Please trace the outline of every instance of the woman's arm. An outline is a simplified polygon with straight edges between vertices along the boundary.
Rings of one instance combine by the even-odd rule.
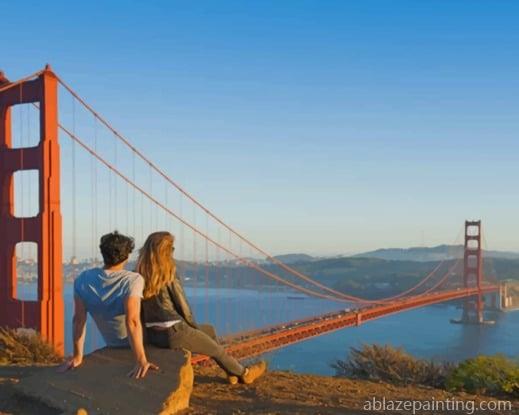
[[[183,288],[183,286],[178,276],[176,275],[173,281],[168,287],[169,292],[174,305],[177,309],[177,312],[183,317],[186,322],[194,328],[199,328],[195,320],[191,309]]]

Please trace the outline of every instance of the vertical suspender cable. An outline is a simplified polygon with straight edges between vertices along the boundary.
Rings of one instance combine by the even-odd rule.
[[[76,260],[77,250],[76,252],[77,247],[76,243],[77,243],[76,235],[77,227],[77,209],[76,211],[77,204],[76,181],[76,143],[73,141],[71,151],[72,170],[71,174],[72,186],[72,257]],[[76,133],[76,118],[75,99],[72,95],[72,129],[74,136]]]
[[[209,295],[208,291],[209,285],[209,251],[208,242],[206,238],[205,241],[205,294],[204,292],[205,300],[205,312],[206,316],[209,316]],[[206,214],[206,234],[208,234],[208,219]],[[217,323],[217,313],[215,313],[215,320]]]
[[[94,183],[93,190],[94,214],[93,227],[94,240],[95,240],[93,248],[94,248],[94,258],[97,258],[97,240],[99,239],[98,230],[98,200],[97,193],[98,195],[97,176],[98,176],[97,171],[97,164],[94,159],[93,170],[93,185]],[[98,152],[97,151],[97,117],[94,118],[94,151]]]
[[[113,207],[112,183],[112,179],[113,173],[112,169],[108,169],[108,200],[108,224],[109,232],[111,232],[115,229],[113,228],[112,215],[114,210]]]
[[[114,224],[115,228],[118,228],[119,221],[118,202],[118,188],[117,183],[118,177],[114,175],[113,181],[114,183]],[[115,168],[117,168],[118,162],[117,140],[114,136],[114,162]]]
[[[163,211],[164,221],[164,230],[169,231],[168,220],[167,215],[165,211]],[[168,196],[168,187],[166,182],[164,182],[165,186],[165,206],[167,206],[169,205]],[[171,233],[173,233],[172,231]]]
[[[91,194],[92,203],[92,260],[94,264],[96,263],[97,253],[97,240],[99,239],[97,233],[97,224],[98,218],[97,207],[97,164],[93,156],[91,157],[92,163],[92,196]],[[93,126],[94,130],[93,133],[93,148],[97,153],[97,135],[98,131],[97,118],[94,114],[93,122]],[[90,340],[91,350],[95,350],[98,344],[96,335],[92,324],[90,324]]]
[[[182,257],[186,260],[187,260],[186,251],[186,247],[185,249],[186,244],[184,228],[184,226],[181,222],[179,225],[179,237],[181,249]],[[182,219],[183,215],[183,196],[180,192],[179,195],[179,215]],[[176,244],[177,246],[180,244]],[[174,236],[177,237],[177,235]]]
[[[133,188],[133,218],[133,237],[135,238],[137,237],[136,232],[136,227],[137,205],[136,190],[137,189]],[[134,151],[132,149],[132,179],[135,184],[136,176],[136,155]]]
[[[149,220],[149,232],[153,232],[155,231],[154,224],[154,219],[153,208],[153,204],[150,199],[148,202],[149,208],[149,216],[148,214]],[[150,193],[153,197],[153,177],[152,175],[153,173],[151,164],[149,164],[149,185]]]
[[[144,226],[145,228],[145,223],[144,216],[145,218],[144,209],[144,195],[142,192],[140,195],[140,217],[141,215],[140,221],[141,219],[140,228],[140,233],[141,243],[144,243],[145,233]]]
[[[196,283],[197,294],[199,294],[198,289],[199,277],[198,273],[197,258],[197,235],[195,231],[193,231],[193,247],[192,251],[193,259],[192,264],[193,268],[193,272]],[[193,223],[196,224],[196,211],[194,207],[193,208]],[[207,315],[204,315],[204,320],[207,321]]]
[[[91,257],[91,262],[94,262],[95,254],[95,234],[94,230],[95,214],[95,205],[94,201],[95,197],[95,179],[94,170],[95,162],[94,157],[90,154],[90,174],[91,186],[90,193],[91,215],[91,223],[90,230],[91,234],[90,243],[91,253],[90,251]],[[95,117],[94,120],[94,136],[93,140],[95,140]],[[95,144],[92,145],[95,147]]]
[[[239,261],[235,261],[238,268],[235,277],[231,282],[231,288],[233,289],[237,288],[238,282],[245,281],[244,274],[242,265]],[[233,330],[236,330],[238,326],[237,321],[236,304],[238,303],[233,302],[229,310],[231,315],[230,319],[232,323]],[[240,240],[239,251],[239,256],[242,257],[246,256],[248,253],[243,251],[243,245]]]
[[[225,277],[224,282],[224,288],[228,292],[229,283],[233,276],[232,274],[235,273],[234,263],[228,257],[228,265],[229,263],[228,271]],[[224,309],[223,308],[224,314],[224,323],[226,332],[228,333],[230,332],[229,325],[229,302],[233,298],[229,295],[229,300],[223,305]],[[232,249],[232,245],[231,241],[232,237],[231,233],[229,231],[229,248]]]
[[[214,268],[213,286],[216,288],[217,297],[217,301],[215,303],[215,316],[220,325],[222,324],[221,321],[222,316],[221,309],[221,304],[225,301],[225,297],[222,292],[221,287],[222,289],[221,280],[221,276],[223,272],[224,266],[221,255],[221,251],[219,247],[215,247],[215,257],[213,260],[216,266]],[[217,233],[217,238],[219,243],[221,244],[221,239],[220,230],[218,226]],[[206,215],[206,219],[208,222],[208,215]]]
[[[125,195],[126,203],[125,213],[126,217],[126,222],[125,233],[128,234],[130,233],[130,223],[129,225],[130,217],[129,209],[130,203],[130,190],[128,185],[125,185],[126,193]]]
[[[231,265],[230,271],[229,275],[227,279],[226,287],[230,289],[232,286],[232,282],[237,276],[238,272],[238,268],[237,268],[239,264],[235,261],[229,255],[229,261]],[[227,332],[230,333],[232,329],[231,330],[232,307],[232,303],[228,302],[226,305],[226,318]],[[231,238],[231,233],[229,233],[229,238]],[[241,252],[241,247],[240,250]]]
[[[186,270],[189,269],[191,273],[192,280],[194,293],[195,297],[198,293],[197,286],[197,279],[195,274],[194,263],[189,264],[189,260],[191,256],[189,254],[189,247],[188,249],[189,234],[185,230],[185,225],[181,222],[179,226],[179,231],[181,236],[183,257],[186,263]],[[179,209],[181,217],[183,217],[182,213],[184,209],[183,199],[183,195],[180,195],[180,199],[179,204],[180,204]],[[194,237],[194,231],[193,233],[193,239]]]

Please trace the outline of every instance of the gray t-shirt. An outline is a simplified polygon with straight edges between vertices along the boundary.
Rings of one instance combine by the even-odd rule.
[[[142,298],[144,286],[144,279],[140,274],[126,270],[116,271],[108,271],[101,268],[94,268],[81,273],[74,282],[74,295],[80,298],[83,302],[87,311],[93,318],[107,345],[111,347],[128,347],[129,344],[125,321],[125,301],[130,296],[136,296]]]

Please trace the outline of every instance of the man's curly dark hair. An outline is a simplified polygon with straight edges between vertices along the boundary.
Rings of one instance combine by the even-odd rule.
[[[127,259],[134,249],[135,246],[134,239],[114,231],[114,232],[104,235],[101,238],[99,247],[106,267],[114,266],[121,263]]]

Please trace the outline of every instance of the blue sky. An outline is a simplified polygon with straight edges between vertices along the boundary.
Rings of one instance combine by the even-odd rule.
[[[83,96],[168,173],[231,224],[274,253],[301,252],[328,254],[354,252],[381,247],[452,243],[466,217],[483,219],[488,243],[494,249],[519,250],[517,208],[519,105],[519,3],[508,1],[367,1],[213,1],[191,2],[169,1],[137,2],[4,2],[0,67],[13,79],[38,70],[47,62]]]

